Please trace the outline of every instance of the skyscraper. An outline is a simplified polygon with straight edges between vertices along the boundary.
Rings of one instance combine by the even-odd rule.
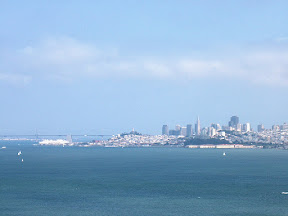
[[[229,127],[232,127],[236,129],[237,125],[239,122],[239,117],[235,116],[232,116],[229,122]]]
[[[221,129],[221,128],[220,124],[213,124],[212,122],[211,127],[212,127],[216,129],[216,131],[222,130]]]
[[[193,128],[191,124],[188,124],[187,127],[187,137],[191,137],[193,134]]]
[[[235,129],[237,130],[235,131],[241,132],[242,130],[242,125],[239,123],[237,124]]]
[[[273,131],[279,131],[280,129],[279,125],[273,125],[272,128]]]
[[[280,126],[280,130],[288,130],[288,124],[286,123],[284,123],[284,124]]]
[[[258,132],[263,132],[265,129],[263,124],[259,124],[261,125],[258,125]]]
[[[163,125],[162,128],[162,135],[169,135],[169,130],[168,125]]]
[[[187,128],[185,127],[181,127],[180,130],[180,135],[183,136],[187,136]]]
[[[213,127],[208,127],[208,136],[210,137],[214,137],[216,134],[216,129]]]
[[[243,132],[247,132],[251,131],[251,127],[250,123],[245,123],[247,124],[243,124]]]
[[[201,129],[199,116],[198,115],[197,121],[195,125],[195,133],[196,135],[200,135],[201,133]]]

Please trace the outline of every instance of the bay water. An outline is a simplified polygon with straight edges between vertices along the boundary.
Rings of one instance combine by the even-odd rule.
[[[108,148],[52,147],[34,146],[28,141],[0,141],[0,148],[5,145],[7,149],[0,149],[0,215],[97,215],[101,216],[116,215],[131,215],[135,216],[154,215],[172,216],[176,215],[223,216],[229,215],[242,216],[283,216],[288,215],[288,196],[280,193],[288,190],[288,151],[280,150],[250,149],[231,149],[225,150],[227,156],[223,156],[223,150],[217,149],[158,148]],[[21,149],[22,155],[16,155]]]

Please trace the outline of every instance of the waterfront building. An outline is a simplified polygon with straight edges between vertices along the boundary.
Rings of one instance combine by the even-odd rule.
[[[200,135],[201,133],[201,128],[199,116],[198,115],[197,121],[195,125],[195,133],[196,135]]]
[[[186,133],[187,137],[191,137],[193,134],[193,128],[191,124],[188,124],[187,127],[187,135]]]
[[[162,135],[169,135],[169,129],[168,125],[163,125],[162,128]]]

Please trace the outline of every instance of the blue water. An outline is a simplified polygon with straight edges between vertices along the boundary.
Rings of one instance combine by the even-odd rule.
[[[222,155],[223,151],[215,149],[154,148],[112,148],[42,147],[32,146],[30,142],[16,141],[12,142],[2,141],[0,147],[5,145],[8,149],[0,149],[0,215],[115,215],[183,215],[252,216],[283,216],[288,215],[288,195],[282,195],[281,191],[288,191],[288,151],[278,150],[240,150],[226,150],[226,157]],[[18,150],[22,150],[23,155],[17,156]],[[23,157],[24,163],[20,162]]]

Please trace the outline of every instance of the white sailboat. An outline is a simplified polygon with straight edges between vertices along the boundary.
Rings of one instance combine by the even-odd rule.
[[[224,151],[223,156],[226,156],[226,153]]]
[[[20,150],[18,153],[18,155],[19,157],[22,153]]]

